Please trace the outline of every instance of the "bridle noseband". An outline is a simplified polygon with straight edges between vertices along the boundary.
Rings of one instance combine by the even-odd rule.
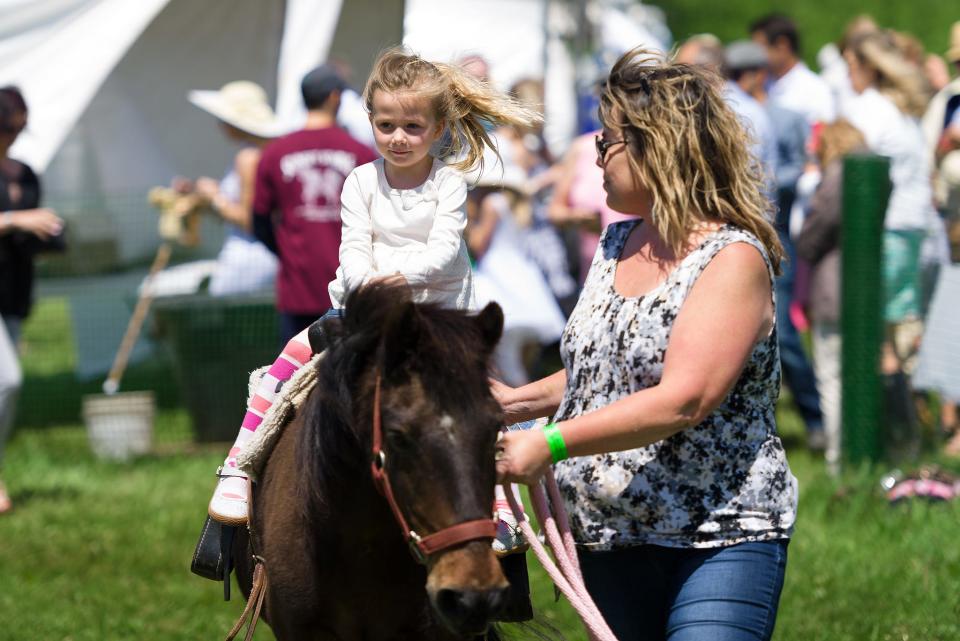
[[[417,563],[425,564],[430,555],[469,541],[481,539],[493,539],[496,533],[496,523],[491,519],[481,519],[462,522],[425,536],[418,535],[408,524],[395,499],[386,468],[386,454],[382,446],[383,440],[380,405],[381,393],[381,376],[377,372],[373,406],[372,457],[371,470],[374,484],[386,500]]]

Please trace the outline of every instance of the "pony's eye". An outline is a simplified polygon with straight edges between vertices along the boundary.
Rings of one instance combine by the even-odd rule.
[[[410,450],[414,449],[416,445],[415,441],[407,431],[399,429],[386,429],[386,440],[391,449],[400,450]]]

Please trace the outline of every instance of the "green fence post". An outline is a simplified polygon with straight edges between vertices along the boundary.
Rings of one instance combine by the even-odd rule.
[[[841,317],[842,347],[842,449],[844,461],[855,464],[880,460],[882,453],[881,433],[882,411],[881,383],[879,367],[883,330],[882,256],[884,217],[891,189],[888,158],[871,154],[852,154],[844,159],[842,234],[842,302]]]

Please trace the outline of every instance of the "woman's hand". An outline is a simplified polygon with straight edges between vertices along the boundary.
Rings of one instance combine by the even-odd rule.
[[[16,211],[12,213],[11,226],[16,229],[33,234],[42,240],[46,240],[53,236],[59,235],[63,230],[63,220],[50,208],[38,208],[36,209]]]
[[[506,410],[510,402],[510,396],[516,389],[492,378],[488,378],[491,393],[494,398],[500,405],[502,409]]]
[[[219,194],[220,193],[219,184],[216,180],[208,177],[201,177],[196,180],[194,187],[195,193],[209,203],[213,203]]]
[[[522,431],[514,431],[503,433],[496,446],[496,465],[498,482],[515,482],[531,485],[539,481],[546,471],[551,461],[550,451],[543,433],[540,429],[533,429]]]
[[[194,191],[194,182],[187,178],[181,176],[177,176],[172,179],[170,188],[179,194],[187,194]]]

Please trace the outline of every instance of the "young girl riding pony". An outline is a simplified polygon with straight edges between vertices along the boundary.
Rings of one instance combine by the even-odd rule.
[[[349,291],[379,278],[411,284],[416,302],[432,302],[458,309],[475,309],[472,273],[463,233],[467,222],[465,206],[467,187],[463,172],[482,162],[484,147],[494,148],[485,127],[500,125],[531,125],[541,116],[455,66],[430,62],[395,48],[380,55],[363,93],[378,151],[384,158],[355,168],[345,180],[341,196],[342,237],[339,252],[340,266],[328,289],[333,307],[326,315],[339,314]],[[235,525],[247,522],[247,477],[237,466],[236,457],[260,425],[280,386],[312,357],[306,329],[289,341],[259,385],[249,404],[238,436],[218,474],[220,478],[207,512],[220,523]],[[518,548],[517,529],[498,485],[498,513],[501,521],[494,549],[502,554]],[[444,140],[444,152],[458,160],[448,166],[430,152]]]

